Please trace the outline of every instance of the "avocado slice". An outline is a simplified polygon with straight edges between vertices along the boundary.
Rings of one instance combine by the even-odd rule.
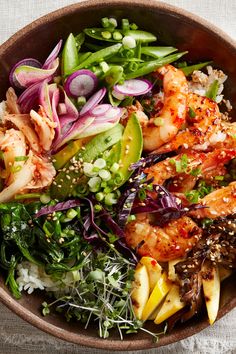
[[[52,198],[60,199],[64,199],[71,196],[75,187],[79,184],[79,180],[82,176],[80,169],[78,167],[79,161],[87,162],[91,162],[95,159],[101,154],[120,140],[121,140],[123,131],[123,125],[118,124],[110,130],[104,132],[97,135],[91,140],[82,148],[79,151],[65,166],[58,174],[55,179],[50,189],[50,194]],[[82,184],[84,182],[82,178]]]
[[[143,141],[142,130],[138,118],[134,112],[130,117],[126,126],[122,137],[121,144],[120,162],[121,166],[118,171],[123,178],[121,184],[117,187],[119,187],[123,184],[128,180],[132,173],[129,169],[130,165],[138,161],[141,157],[142,152],[143,148]]]
[[[61,150],[54,155],[52,155],[52,161],[56,170],[60,170],[59,169],[64,167],[67,162],[79,151],[83,144],[83,141],[80,139],[69,142],[62,150]]]

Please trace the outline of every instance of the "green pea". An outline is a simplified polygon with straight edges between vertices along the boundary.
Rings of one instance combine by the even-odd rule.
[[[88,36],[94,39],[95,39],[103,41],[112,42],[119,42],[122,40],[117,40],[112,37],[112,35],[108,38],[104,38],[102,35],[103,31],[104,33],[104,28],[86,28],[85,30],[84,28],[84,33]]]

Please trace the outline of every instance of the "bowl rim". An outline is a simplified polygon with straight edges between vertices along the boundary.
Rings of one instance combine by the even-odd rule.
[[[0,285],[0,301],[21,318],[39,329],[60,339],[87,347],[101,349],[109,349],[108,346],[114,350],[126,351],[133,350],[139,350],[164,346],[176,342],[176,334],[171,334],[162,337],[158,343],[154,344],[148,339],[144,339],[132,341],[127,339],[123,341],[108,339],[95,338],[78,333],[70,332],[57,326],[47,322],[42,318],[33,313],[29,310],[25,308],[2,287]],[[62,16],[69,15],[78,9],[101,8],[108,5],[109,7],[130,5],[130,0],[106,0],[102,2],[98,0],[87,0],[60,8],[37,19],[25,26],[14,34],[0,46],[0,57],[6,53],[13,43],[23,38],[30,31],[42,25],[48,24],[58,19]],[[141,8],[151,8],[182,17],[185,21],[194,24],[203,28],[219,39],[236,52],[236,41],[221,29],[201,17],[181,8],[167,4],[161,1],[150,0],[146,3],[141,0],[132,0],[132,5]],[[199,332],[209,326],[208,321],[204,320],[196,324],[190,325],[189,328],[182,328],[178,333],[178,341],[182,340]],[[233,298],[230,302],[219,310],[217,319],[219,319],[227,313],[231,311],[236,305],[236,298]]]

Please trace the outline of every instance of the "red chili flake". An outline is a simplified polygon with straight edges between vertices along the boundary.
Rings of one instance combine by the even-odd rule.
[[[152,266],[156,266],[157,262],[157,261],[153,259],[151,262],[151,264]]]

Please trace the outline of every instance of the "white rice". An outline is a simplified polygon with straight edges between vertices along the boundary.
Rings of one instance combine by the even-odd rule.
[[[223,96],[222,92],[224,88],[223,82],[224,83],[227,79],[227,75],[225,75],[223,71],[214,69],[213,70],[212,66],[207,66],[207,74],[203,73],[203,72],[198,70],[194,71],[191,77],[191,81],[188,82],[189,88],[190,91],[199,95],[204,96],[205,96],[210,87],[215,80],[219,81],[219,86],[216,99],[216,102],[219,103],[223,100]],[[230,103],[227,102],[228,107],[230,108]]]
[[[66,272],[62,279],[55,281],[50,276],[45,273],[44,269],[32,263],[27,261],[23,261],[22,263],[18,264],[17,269],[17,274],[18,276],[16,280],[19,286],[19,290],[22,291],[22,290],[27,291],[30,295],[35,289],[44,290],[50,292],[59,292],[68,293],[70,289],[79,278],[79,272],[77,271],[70,272]]]

